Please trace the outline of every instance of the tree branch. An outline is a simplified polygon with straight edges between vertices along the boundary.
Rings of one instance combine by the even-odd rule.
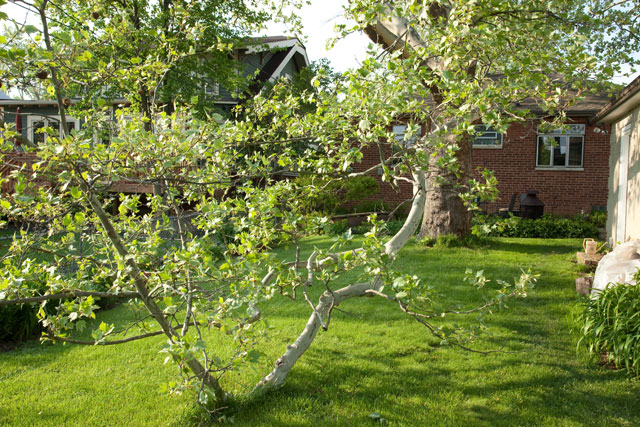
[[[121,344],[138,340],[154,336],[160,335],[164,333],[161,329],[160,331],[156,331],[119,340],[102,342],[98,341],[85,341],[72,339],[58,336],[51,334],[46,335],[47,338],[53,340],[67,343],[83,345],[112,345]]]
[[[53,294],[48,294],[40,296],[15,299],[6,299],[0,300],[0,306],[40,302],[47,300],[56,300],[79,297],[87,297],[89,296],[101,298],[114,298],[129,299],[140,298],[140,294],[137,292],[125,292],[117,293],[104,292],[82,291],[68,291],[70,292],[65,292]]]

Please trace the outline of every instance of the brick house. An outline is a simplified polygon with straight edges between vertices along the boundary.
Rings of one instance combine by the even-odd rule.
[[[283,78],[291,80],[293,76],[310,65],[305,48],[298,38],[283,36],[271,36],[247,39],[245,47],[236,49],[233,53],[233,58],[241,65],[244,75],[251,80],[247,92],[252,93],[257,92],[268,83]],[[4,123],[14,123],[23,138],[37,145],[43,143],[45,135],[38,130],[48,127],[62,131],[57,101],[53,100],[34,100],[12,99],[0,90],[0,121]],[[202,87],[203,95],[210,99],[220,112],[227,114],[237,105],[242,102],[242,98],[238,98],[231,89],[223,87],[215,82],[202,80],[197,82]],[[23,153],[20,141],[16,141],[15,150],[4,154],[0,167],[0,178],[6,178],[12,170],[20,167],[25,164],[29,165],[38,160],[34,153]],[[136,183],[131,181],[119,181],[110,188],[111,192],[138,193],[151,193],[155,191],[153,185]],[[114,111],[131,103],[126,98],[111,99],[110,117],[113,119],[112,126],[117,127]],[[14,191],[13,180],[4,180],[1,184],[0,195],[10,194]],[[81,128],[83,124],[82,118],[66,117],[71,132]]]
[[[482,209],[489,213],[495,213],[501,208],[507,208],[515,194],[515,210],[519,207],[520,196],[528,190],[538,190],[538,198],[545,203],[545,212],[566,216],[606,209],[607,204],[610,144],[607,125],[590,124],[589,120],[609,101],[606,96],[592,95],[566,109],[569,130],[539,128],[539,124],[544,120],[543,111],[533,102],[520,105],[540,118],[509,126],[506,134],[501,135],[481,125],[481,132],[473,142],[473,154],[472,169],[478,177],[478,168],[486,168],[493,171],[498,181],[499,198],[493,202],[481,205]],[[370,198],[381,200],[392,207],[412,197],[412,188],[408,183],[400,182],[397,190],[387,183],[380,182],[380,191]],[[376,147],[363,151],[363,161],[354,169],[365,170],[379,162],[380,156]],[[404,125],[395,125],[392,130],[401,139]],[[388,147],[385,155],[389,155],[392,149]],[[380,176],[373,171],[372,176]]]

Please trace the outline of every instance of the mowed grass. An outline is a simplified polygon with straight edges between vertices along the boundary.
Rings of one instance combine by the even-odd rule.
[[[570,260],[582,243],[576,239],[490,239],[486,248],[425,248],[412,243],[403,250],[395,266],[400,271],[417,275],[440,291],[447,303],[460,302],[471,307],[482,303],[484,297],[462,281],[466,268],[483,269],[488,278],[512,279],[520,274],[520,268],[529,268],[541,274],[538,284],[528,298],[510,302],[508,310],[498,311],[488,318],[489,333],[472,345],[479,350],[502,349],[501,353],[484,355],[442,346],[419,324],[405,315],[393,304],[376,297],[348,300],[333,314],[330,330],[320,332],[314,343],[292,371],[284,387],[261,397],[246,394],[303,329],[310,312],[305,302],[278,298],[261,307],[272,328],[260,348],[265,354],[260,363],[225,376],[222,383],[240,396],[231,402],[225,413],[242,426],[376,425],[369,415],[376,412],[391,425],[640,425],[640,381],[627,379],[624,373],[589,364],[583,354],[575,354],[576,337],[570,331],[570,314],[578,300],[574,283],[576,267]],[[196,425],[201,419],[189,393],[173,397],[159,391],[162,385],[176,378],[177,370],[172,364],[162,365],[163,358],[158,352],[165,339],[158,337],[117,346],[95,347],[27,343],[18,350],[0,354],[0,425]],[[123,306],[100,313],[99,320],[122,323],[128,319]],[[212,331],[208,337],[211,347],[228,354],[228,338]],[[307,254],[314,245],[327,247],[329,238],[308,238]],[[293,258],[293,248],[281,248],[281,254]],[[454,321],[472,322],[474,317]]]

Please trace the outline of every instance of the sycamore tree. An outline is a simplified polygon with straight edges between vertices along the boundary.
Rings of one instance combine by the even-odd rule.
[[[28,69],[44,78],[51,97],[56,99],[63,123],[67,112],[84,119],[83,128],[69,132],[44,129],[44,143],[30,147],[32,162],[5,164],[12,172],[2,178],[15,188],[0,201],[2,227],[14,227],[13,241],[1,259],[0,304],[37,304],[44,339],[82,345],[115,345],[159,335],[167,337],[162,351],[181,368],[183,380],[175,389],[193,388],[200,402],[224,403],[230,386],[224,374],[256,359],[255,345],[264,331],[261,307],[270,298],[287,296],[309,307],[309,317],[300,334],[255,387],[256,392],[280,386],[321,329],[329,331],[333,310],[347,299],[368,296],[381,303],[392,303],[444,343],[468,349],[482,325],[465,328],[443,323],[449,316],[482,312],[526,294],[536,277],[527,271],[511,284],[501,281],[489,284],[481,273],[467,272],[470,288],[490,289],[482,305],[465,309],[444,307],[427,280],[393,271],[393,261],[419,227],[428,202],[427,181],[435,164],[452,174],[459,174],[457,140],[469,132],[480,111],[491,124],[504,125],[502,110],[508,112],[512,93],[528,96],[543,91],[527,84],[547,82],[534,61],[529,79],[501,79],[496,87],[489,78],[463,80],[465,55],[464,24],[459,34],[440,31],[439,55],[418,45],[384,52],[374,51],[360,68],[330,80],[321,70],[301,92],[284,81],[247,101],[234,120],[225,120],[200,108],[197,97],[175,97],[170,110],[154,96],[171,85],[170,78],[194,53],[190,45],[200,46],[202,19],[194,18],[188,3],[104,2],[108,7],[124,6],[107,14],[96,6],[98,23],[75,28],[79,11],[95,10],[92,2],[58,3],[47,0],[30,4],[40,15],[41,27],[17,27],[21,52],[13,51],[12,38],[2,38],[3,83]],[[379,168],[388,182],[410,181],[415,193],[403,228],[389,238],[381,237],[382,224],[372,217],[372,230],[363,237],[360,249],[341,249],[352,238],[348,232],[329,249],[316,248],[308,257],[301,257],[304,236],[319,231],[328,220],[310,212],[306,203],[329,183],[364,175]],[[124,328],[94,320],[99,300],[122,299],[136,319]],[[600,67],[589,52],[588,39],[559,33],[556,48],[571,51],[562,57],[580,66]],[[389,127],[401,116],[409,119],[407,142],[427,119],[431,125],[415,144],[398,143],[389,156],[382,145],[394,139]],[[157,17],[151,11],[166,5],[177,28],[165,34],[163,23],[137,26],[130,20],[131,6],[139,5],[138,16]],[[505,35],[495,34],[495,24],[475,28],[472,40],[495,58]],[[412,27],[417,31],[431,19],[428,11],[441,3],[405,3],[387,17],[419,15]],[[364,29],[377,22],[387,9],[352,1],[352,12]],[[466,201],[491,193],[491,178],[466,184],[466,188],[453,187]],[[209,346],[203,336],[205,328],[233,337],[232,351]],[[354,172],[367,149],[380,149],[380,163],[368,171]],[[109,91],[130,98],[132,107],[110,112]],[[285,241],[297,247],[295,259],[280,259],[272,248]],[[147,195],[119,194],[114,191],[121,182],[145,186]],[[9,159],[15,132],[6,123],[2,131],[4,156]],[[522,59],[515,56],[494,65],[505,74]],[[529,28],[529,35],[547,39],[545,23]],[[438,109],[432,108],[430,87],[442,87]],[[427,65],[443,56],[448,67],[433,73]],[[83,102],[68,107],[66,99],[70,93],[83,94]],[[311,300],[308,289],[314,285],[323,291],[317,302]],[[341,275],[356,271],[358,280],[344,284]],[[113,113],[116,125],[105,135],[102,131]],[[142,34],[149,36],[132,52],[126,42],[142,40]],[[309,179],[282,179],[283,173],[294,172]],[[401,37],[389,43],[389,48],[408,43]],[[203,50],[228,49],[213,42]],[[467,17],[460,5],[458,21]],[[542,98],[554,104],[556,94]],[[512,42],[525,43],[524,36]]]
[[[633,68],[638,63],[638,2],[605,0],[593,1],[448,0],[426,1],[385,1],[351,0],[346,12],[358,23],[352,28],[342,27],[343,32],[363,30],[381,50],[369,64],[382,70],[374,76],[399,82],[387,95],[398,103],[398,110],[411,115],[417,123],[426,123],[429,130],[423,137],[420,148],[430,157],[427,179],[428,192],[421,235],[434,237],[449,233],[464,235],[470,231],[471,213],[463,196],[470,188],[473,124],[484,123],[504,133],[509,123],[532,118],[528,111],[517,107],[520,100],[534,100],[559,124],[565,123],[565,108],[593,89],[603,92],[614,74],[623,74],[622,66]],[[380,89],[370,87],[383,96]]]

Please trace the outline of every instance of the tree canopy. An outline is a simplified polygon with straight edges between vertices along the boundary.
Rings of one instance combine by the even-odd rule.
[[[455,162],[462,142],[480,119],[499,128],[528,114],[513,109],[513,101],[534,96],[559,111],[567,89],[551,78],[551,71],[562,73],[578,92],[587,88],[579,81],[615,71],[615,61],[631,57],[598,50],[615,39],[614,26],[579,2],[349,2],[348,11],[360,29],[372,33],[387,50],[374,49],[361,67],[329,82],[322,67],[304,90],[297,90],[286,80],[248,100],[235,118],[226,121],[205,113],[185,82],[169,111],[164,108],[162,91],[181,84],[200,62],[224,57],[246,31],[265,22],[253,2],[148,2],[130,1],[72,3],[47,0],[24,4],[39,11],[42,27],[17,26],[13,36],[2,38],[3,84],[14,84],[45,70],[44,80],[63,120],[68,111],[86,118],[84,128],[61,133],[46,128],[44,141],[19,163],[10,163],[14,131],[6,122],[2,131],[4,160],[13,171],[2,178],[15,188],[0,201],[1,226],[15,230],[11,246],[1,259],[0,305],[36,303],[44,340],[107,346],[164,334],[168,342],[162,350],[183,369],[185,381],[177,388],[197,384],[199,401],[223,402],[227,396],[220,379],[240,361],[256,360],[252,345],[262,334],[260,305],[267,299],[286,295],[310,306],[310,316],[302,332],[255,388],[263,390],[279,386],[321,329],[329,330],[333,309],[348,298],[370,296],[392,302],[444,343],[468,348],[477,331],[438,323],[447,314],[479,313],[526,295],[536,276],[526,271],[514,283],[496,282],[483,305],[466,309],[443,307],[426,279],[395,273],[392,262],[418,228],[429,197],[426,182],[437,167],[464,177],[464,167]],[[415,193],[404,226],[388,240],[379,232],[383,225],[372,216],[372,230],[363,237],[360,250],[343,250],[350,233],[338,239],[331,251],[315,250],[308,258],[277,259],[268,249],[285,241],[299,248],[302,237],[321,229],[328,219],[309,211],[308,201],[329,182],[368,174],[353,170],[367,149],[381,150],[380,168],[386,182],[410,181]],[[122,331],[104,322],[92,331],[92,340],[78,340],[73,334],[87,327],[86,319],[95,317],[98,299],[125,299],[138,320]],[[411,138],[423,122],[429,124],[414,146],[404,145],[385,157],[381,146],[395,137],[389,127],[401,117],[409,121],[406,138]],[[201,339],[201,328],[213,328],[234,337],[234,354],[227,359]],[[105,90],[131,99],[133,107],[115,111],[116,125],[104,139],[95,137],[110,111]],[[492,191],[488,181],[454,185],[452,192],[468,201]],[[481,273],[467,272],[470,286],[483,290],[488,282]],[[335,286],[336,277],[355,270],[358,279],[340,289]],[[143,186],[145,195],[118,192],[122,182]],[[307,291],[312,285],[325,289],[318,302],[311,302]],[[67,107],[65,100],[72,93],[83,97],[81,103]],[[238,28],[207,20],[211,16],[238,23]],[[286,179],[285,173],[311,179]],[[601,40],[588,31],[603,30]],[[231,77],[234,64],[223,67]],[[602,65],[593,54],[608,61]]]

